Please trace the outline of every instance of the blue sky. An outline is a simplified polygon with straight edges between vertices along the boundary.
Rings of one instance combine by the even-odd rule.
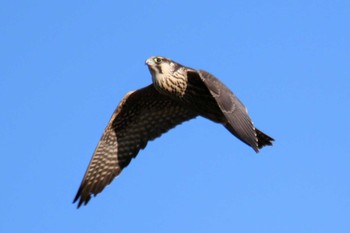
[[[68,232],[232,232],[263,233],[350,232],[349,114],[350,86],[350,1],[151,1],[2,1],[0,9],[0,85],[1,121],[0,140],[2,159],[0,174],[1,187],[0,232]],[[144,62],[151,55],[164,55],[190,67],[208,70],[226,83],[246,105],[256,126],[276,139],[275,146],[264,149],[258,154],[235,138],[221,126],[201,118],[187,122],[149,144],[112,184],[86,206],[77,210],[72,202],[94,149],[115,107],[127,92],[148,85],[152,79]]]

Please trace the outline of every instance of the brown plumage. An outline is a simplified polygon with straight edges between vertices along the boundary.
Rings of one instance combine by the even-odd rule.
[[[212,75],[202,70],[198,71],[181,65],[169,59],[162,57],[151,57],[146,62],[152,75],[153,84],[127,94],[121,101],[112,116],[96,148],[84,177],[73,202],[78,201],[78,207],[89,202],[91,195],[97,195],[123,170],[138,153],[140,149],[144,149],[148,141],[153,140],[177,125],[198,116],[202,116],[215,122],[224,125],[228,130],[242,141],[253,148],[257,153],[263,146],[272,145],[273,139],[255,128],[244,106],[227,87]]]

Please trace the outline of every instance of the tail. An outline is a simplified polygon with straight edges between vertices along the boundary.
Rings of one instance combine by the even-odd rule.
[[[262,132],[256,128],[255,131],[257,135],[258,143],[258,148],[260,149],[265,146],[272,146],[272,141],[273,143],[274,139],[267,135]]]

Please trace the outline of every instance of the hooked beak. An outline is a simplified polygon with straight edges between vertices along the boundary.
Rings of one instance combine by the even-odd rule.
[[[154,66],[155,64],[153,59],[154,59],[153,55],[152,57],[148,58],[145,62],[146,65],[150,66]]]
[[[145,63],[148,67],[149,70],[152,76],[155,75],[155,65],[156,65],[154,61],[154,57],[153,56],[149,58],[145,61]]]

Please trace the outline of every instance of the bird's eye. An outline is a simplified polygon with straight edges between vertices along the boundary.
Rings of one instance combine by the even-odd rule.
[[[155,57],[154,60],[155,63],[159,64],[161,61],[162,60],[158,57]]]

